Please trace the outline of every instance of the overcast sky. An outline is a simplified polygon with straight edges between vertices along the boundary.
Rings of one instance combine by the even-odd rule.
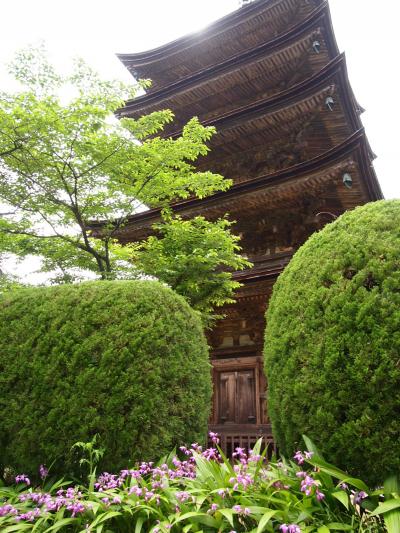
[[[207,24],[233,10],[238,8],[239,0],[70,0],[0,0],[2,23],[0,39],[0,63],[4,63],[10,59],[16,49],[44,40],[54,61],[64,67],[72,56],[79,55],[102,73],[104,77],[116,77],[128,81],[131,76],[113,54],[135,52],[155,47],[192,31],[199,31]],[[398,129],[400,125],[399,59],[400,51],[400,1],[393,0],[330,0],[330,4],[335,32],[340,50],[346,52],[349,74],[357,100],[366,109],[363,120],[372,148],[377,155],[375,166],[385,197],[389,198],[400,197],[400,187],[398,165],[400,151]],[[0,73],[3,88],[8,87],[4,69]]]

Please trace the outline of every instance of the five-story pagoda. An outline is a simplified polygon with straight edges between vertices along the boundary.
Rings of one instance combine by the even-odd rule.
[[[217,133],[212,140],[210,153],[199,162],[199,168],[217,172],[235,181],[230,190],[202,200],[192,199],[175,204],[174,210],[187,218],[199,214],[214,219],[228,213],[235,222],[234,232],[240,235],[244,253],[255,266],[234,276],[244,284],[237,294],[237,301],[223,310],[225,318],[219,321],[210,335],[214,388],[213,409],[209,428],[220,433],[222,446],[229,455],[235,446],[251,446],[260,435],[272,441],[266,401],[266,382],[263,372],[262,353],[265,309],[275,280],[298,247],[315,231],[348,209],[383,197],[372,166],[373,157],[360,118],[361,111],[349,84],[344,55],[339,53],[333,32],[328,3],[322,0],[255,0],[212,24],[200,33],[187,36],[147,52],[118,56],[135,78],[151,78],[153,83],[146,94],[126,103],[121,115],[135,118],[156,110],[170,108],[177,119],[164,132],[165,136],[177,136],[188,120],[196,114],[204,125],[215,125]],[[146,237],[160,213],[156,209],[133,215],[119,234],[122,243]]]

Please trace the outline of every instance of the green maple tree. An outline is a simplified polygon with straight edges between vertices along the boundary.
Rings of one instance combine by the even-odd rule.
[[[158,137],[165,125],[174,119],[170,110],[154,112],[137,120],[129,118],[115,119],[115,111],[149,82],[143,82],[134,87],[113,81],[104,81],[82,61],[77,61],[72,75],[60,76],[48,61],[43,50],[19,52],[11,66],[12,75],[23,85],[21,91],[12,94],[4,92],[0,93],[0,202],[3,207],[0,219],[0,251],[12,253],[22,257],[32,254],[42,257],[42,270],[55,273],[57,281],[71,281],[89,272],[103,279],[135,277],[143,272],[157,277],[185,296],[194,307],[209,315],[213,308],[230,301],[238,284],[232,279],[231,271],[245,268],[249,263],[239,253],[238,239],[230,232],[228,220],[207,221],[200,216],[187,222],[175,217],[169,206],[175,202],[190,197],[202,198],[231,187],[230,181],[215,173],[196,171],[195,160],[208,152],[207,143],[214,133],[214,128],[203,127],[195,117],[183,128],[181,136],[175,139]],[[144,206],[162,208],[161,220],[155,229],[155,234],[146,241],[124,248],[117,242],[118,233],[131,215]],[[95,221],[102,221],[102,230],[94,236],[92,230]]]

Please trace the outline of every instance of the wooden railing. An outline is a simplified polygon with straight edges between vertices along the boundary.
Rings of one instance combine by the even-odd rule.
[[[226,456],[230,458],[237,447],[245,449],[245,450],[252,449],[257,441],[261,438],[263,439],[263,444],[262,449],[268,448],[267,456],[270,456],[275,451],[275,447],[273,439],[270,425],[245,426],[245,425],[236,426],[214,425],[210,425],[208,430],[218,434],[220,441],[219,445]],[[212,445],[211,440],[208,445]]]

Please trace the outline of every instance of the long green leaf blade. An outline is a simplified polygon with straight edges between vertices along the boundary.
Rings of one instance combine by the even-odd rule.
[[[257,529],[257,533],[262,533],[270,520],[277,512],[277,511],[270,510],[263,515],[260,521]]]

